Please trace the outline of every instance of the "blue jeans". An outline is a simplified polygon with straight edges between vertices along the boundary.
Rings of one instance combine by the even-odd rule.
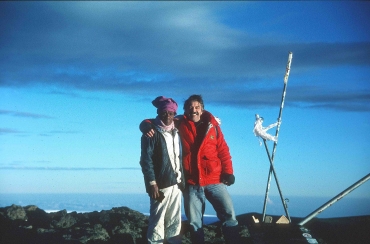
[[[202,243],[204,240],[204,234],[202,226],[203,224],[203,217],[205,209],[205,205],[206,199],[211,203],[216,212],[217,216],[221,222],[223,227],[230,227],[239,225],[237,219],[236,221],[235,213],[232,201],[225,184],[221,183],[219,184],[214,184],[205,186],[193,185],[187,185],[183,194],[184,200],[184,205],[185,213],[190,225],[191,231],[194,236],[195,243]]]

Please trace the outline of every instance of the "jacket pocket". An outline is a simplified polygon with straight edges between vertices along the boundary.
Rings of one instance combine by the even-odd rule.
[[[205,155],[201,160],[201,166],[205,175],[217,174],[221,172],[221,165],[220,160],[216,159],[208,159]]]

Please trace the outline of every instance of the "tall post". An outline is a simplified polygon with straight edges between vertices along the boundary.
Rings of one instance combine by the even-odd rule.
[[[290,223],[291,221],[290,216],[288,212],[286,203],[283,196],[277,176],[275,169],[273,165],[272,159],[271,159],[269,151],[267,145],[266,141],[264,138],[264,143],[267,154],[269,159],[270,165],[270,170],[273,172],[274,176],[277,186],[282,203],[287,217],[289,221]],[[263,220],[264,222],[264,217]]]
[[[285,75],[284,78],[284,84],[281,102],[278,120],[278,123],[275,135],[278,138],[280,127],[281,122],[282,112],[284,105],[288,80],[289,75],[290,73],[290,69],[293,55],[292,52],[289,52]],[[270,169],[269,171],[267,184],[264,202],[263,211],[262,221],[266,220],[265,219],[266,209],[266,205],[269,192],[271,179],[271,175],[273,170],[273,163],[277,145],[277,141],[275,141],[273,147],[273,149],[270,164]],[[286,211],[287,212],[286,208],[286,204],[284,200],[283,199],[283,204]],[[281,197],[283,196],[280,193]]]

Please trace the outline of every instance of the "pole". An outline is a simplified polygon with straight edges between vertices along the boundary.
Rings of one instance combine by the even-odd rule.
[[[290,74],[290,70],[292,59],[292,52],[289,52],[285,75],[284,78],[284,84],[281,102],[278,120],[278,123],[275,136],[278,138],[280,127],[281,122],[282,112],[284,105],[288,80],[289,74]],[[273,163],[276,150],[277,142],[277,140],[274,144],[271,158],[269,174],[268,173],[268,178],[266,190],[264,202],[263,211],[262,221],[266,220],[265,219],[266,209],[266,205],[270,186]],[[286,206],[285,201],[283,204],[286,210]]]
[[[298,225],[302,226],[317,215],[324,211],[326,209],[331,206],[336,202],[343,198],[344,196],[348,194],[355,189],[370,179],[370,173],[364,177],[346,189],[333,198],[317,209],[310,214],[302,221],[298,224]]]
[[[275,169],[273,165],[272,159],[271,159],[267,145],[266,141],[264,138],[264,143],[266,150],[270,163],[270,171],[271,169],[273,173],[275,178],[278,189],[282,203],[284,207],[285,212],[289,221],[290,223],[291,221],[291,220],[288,212],[286,203],[283,197],[283,195],[280,186]],[[264,219],[263,220],[264,222]]]

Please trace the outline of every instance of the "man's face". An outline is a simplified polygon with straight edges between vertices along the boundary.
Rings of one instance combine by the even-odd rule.
[[[185,113],[188,117],[188,118],[194,122],[198,122],[199,121],[202,114],[203,108],[202,110],[202,105],[198,102],[193,100],[188,108],[186,108]]]
[[[172,123],[175,115],[175,112],[167,111],[162,111],[159,115],[160,118],[163,123],[168,126],[169,125]]]

